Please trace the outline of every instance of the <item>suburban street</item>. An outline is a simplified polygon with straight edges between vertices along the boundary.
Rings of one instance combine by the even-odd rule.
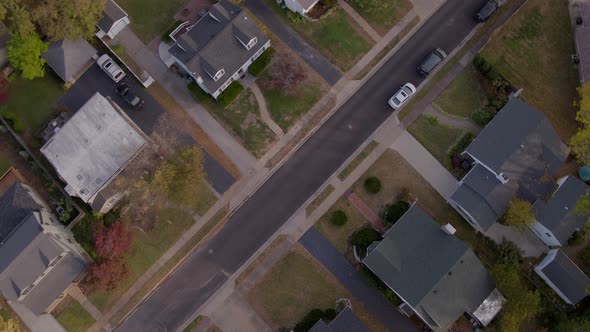
[[[121,331],[175,331],[186,322],[229,277],[270,237],[373,132],[392,113],[386,101],[399,87],[408,82],[418,85],[425,79],[416,72],[416,68],[425,56],[438,47],[449,53],[477,26],[473,16],[486,0],[448,0],[341,108],[249,199],[236,211],[224,228],[196,252],[117,328]],[[397,330],[405,330],[402,326]]]

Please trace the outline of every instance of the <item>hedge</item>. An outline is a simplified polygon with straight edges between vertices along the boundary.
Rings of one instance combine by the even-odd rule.
[[[170,37],[170,35],[179,25],[183,23],[183,21],[179,20],[177,20],[162,34],[161,39],[162,41],[167,42],[171,42],[172,40]]]
[[[217,99],[220,104],[225,107],[227,107],[241,94],[244,89],[244,88],[238,81],[234,81],[219,95]]]
[[[396,223],[403,214],[409,209],[410,205],[408,202],[400,200],[393,204],[387,204],[384,210],[383,215],[383,221],[390,226]]]
[[[212,97],[199,87],[197,83],[193,81],[187,86],[189,90],[190,93],[200,102],[204,102],[208,99]]]
[[[2,116],[6,121],[6,122],[10,124],[14,131],[18,133],[22,133],[24,131],[24,127],[21,121],[16,115],[15,113],[9,111],[4,108],[0,110],[0,116]]]
[[[267,67],[270,63],[272,59],[272,57],[274,53],[274,49],[273,48],[269,48],[263,52],[249,67],[248,70],[251,74],[255,76],[259,76]]]

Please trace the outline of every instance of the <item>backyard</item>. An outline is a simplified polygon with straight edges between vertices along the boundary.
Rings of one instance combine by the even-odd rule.
[[[483,107],[487,101],[487,96],[480,82],[480,75],[473,65],[467,65],[462,71],[437,98],[433,102],[436,108],[447,114],[465,119],[470,119],[471,115],[474,111]]]
[[[358,0],[352,0],[348,3],[382,36],[385,34],[413,8],[412,3],[408,0],[378,0],[374,1]]]
[[[187,0],[169,0],[165,1],[153,0],[117,0],[117,3],[129,14],[132,28],[138,35],[144,43],[148,44],[156,37],[163,33],[169,26],[175,22],[174,15],[182,9]]]
[[[66,331],[71,332],[85,332],[93,325],[95,321],[93,317],[75,300],[69,297],[64,300],[67,304],[57,312],[53,313],[60,324],[64,327]]]
[[[249,302],[258,314],[275,330],[284,327],[292,327],[306,315],[312,309],[319,308],[323,310],[334,307],[338,299],[345,298],[351,300],[354,312],[374,331],[385,331],[384,327],[369,314],[336,280],[332,275],[328,272],[303,249],[296,245],[289,253],[273,266],[256,286],[249,292]]]
[[[430,115],[426,115],[422,114],[411,124],[408,130],[440,163],[448,169],[451,168],[450,150],[459,140],[466,131],[463,129],[451,127],[445,124],[440,123],[436,118]]]
[[[568,8],[568,2],[560,1],[529,0],[517,14],[490,40],[481,53],[491,63],[514,85],[519,88],[523,88],[523,98],[529,103],[547,116],[560,135],[567,142],[576,129],[575,112],[574,102],[577,97],[578,73],[571,60],[571,56],[574,52],[574,44]]]

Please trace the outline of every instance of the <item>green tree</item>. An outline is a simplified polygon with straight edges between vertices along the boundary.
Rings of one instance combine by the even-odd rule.
[[[5,9],[6,20],[7,26],[11,34],[15,35],[26,36],[34,34],[36,32],[34,24],[32,23],[31,16],[28,10],[23,6],[22,6],[20,1],[16,0],[2,0],[1,3]]]
[[[575,155],[579,163],[586,165],[590,165],[590,126],[584,126],[575,133],[570,140],[569,150]]]
[[[32,13],[35,20],[39,25],[45,34],[55,40],[68,39],[91,38],[94,34],[96,30],[96,25],[101,18],[105,6],[106,0],[46,0],[40,2],[34,9]]]
[[[536,291],[530,291],[522,278],[517,264],[509,263],[502,263],[494,266],[492,273],[494,279],[499,290],[507,300],[500,315],[499,320],[500,330],[504,332],[518,332],[523,322],[536,316],[540,309],[540,294]]]
[[[507,211],[504,216],[504,222],[508,225],[512,226],[521,231],[525,229],[534,222],[535,218],[531,203],[527,201],[519,199],[513,199],[510,203]]]
[[[576,119],[586,126],[590,126],[590,81],[578,89],[580,100],[578,104],[579,109],[576,115]]]
[[[43,77],[45,72],[44,67],[45,61],[40,55],[48,50],[48,44],[42,41],[36,33],[28,35],[14,35],[8,42],[8,48],[7,55],[8,59],[13,66],[21,71],[23,78],[32,79],[39,77]]]

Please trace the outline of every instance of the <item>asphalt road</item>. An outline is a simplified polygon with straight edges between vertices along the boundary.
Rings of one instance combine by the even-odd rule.
[[[177,331],[235,271],[284,223],[391,113],[386,101],[400,86],[409,81],[417,85],[424,79],[415,72],[421,60],[435,48],[440,47],[449,53],[465,38],[476,25],[473,16],[486,0],[448,0],[446,4],[421,27],[383,66],[374,76],[370,79],[231,217],[227,225],[207,243],[189,257],[183,265],[167,280],[118,327],[118,331]]]
[[[75,82],[60,99],[58,103],[72,112],[76,111],[85,104],[88,99],[98,91],[105,97],[109,97],[123,109],[126,113],[143,132],[150,135],[156,126],[158,121],[166,112],[162,107],[134,77],[129,72],[122,81],[128,85],[145,102],[140,110],[133,110],[117,95],[115,91],[117,84],[108,77],[97,65],[93,65],[82,77]],[[208,177],[208,181],[211,185],[218,193],[223,194],[235,182],[235,178],[230,174],[212,157],[203,148],[203,166]],[[199,145],[188,133],[179,132],[179,136],[182,144],[191,145]]]

